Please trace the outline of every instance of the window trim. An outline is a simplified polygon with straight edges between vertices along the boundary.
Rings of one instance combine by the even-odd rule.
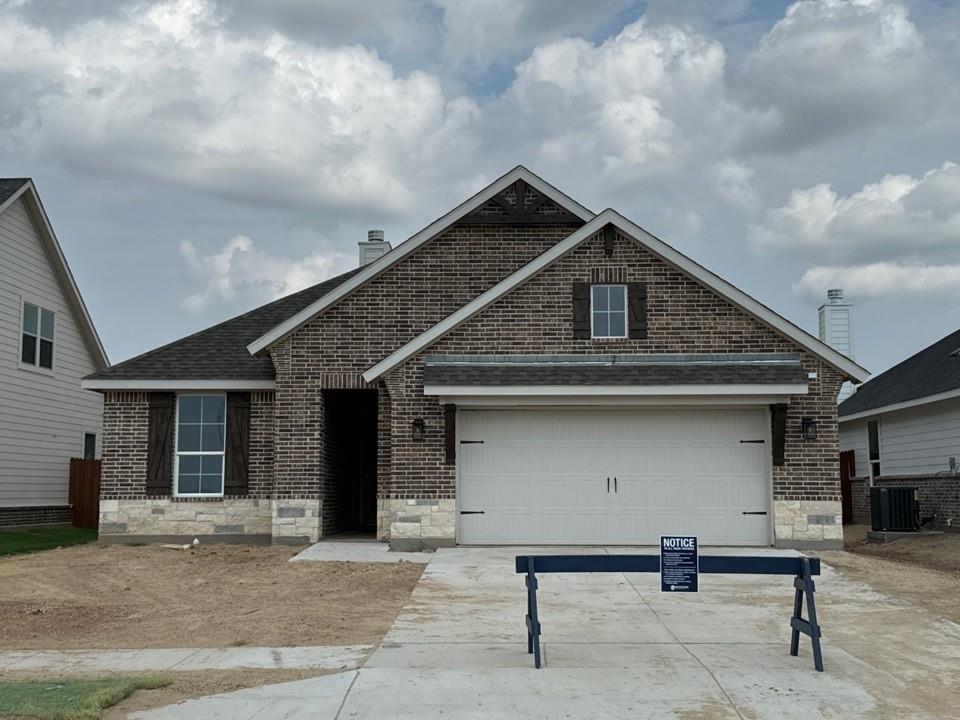
[[[591,283],[590,288],[590,314],[591,340],[623,340],[629,338],[629,305],[628,288],[626,283]],[[623,289],[624,306],[623,310],[624,326],[624,331],[623,335],[597,335],[595,331],[594,322],[595,317],[594,302],[594,289],[599,287],[608,288],[618,287]],[[607,311],[600,310],[596,312],[605,312],[608,316],[620,311],[612,311],[608,309]]]
[[[225,460],[227,444],[227,394],[221,392],[196,391],[192,392],[180,392],[175,394],[173,452],[174,450],[174,467],[173,498],[223,498],[225,494]],[[195,396],[222,397],[224,401],[224,437],[223,450],[219,453],[204,451],[185,451],[181,454],[193,456],[207,456],[219,454],[221,458],[221,491],[217,493],[180,493],[179,488],[179,466],[181,453],[178,448],[179,432],[179,399],[184,396]]]
[[[866,425],[867,437],[867,451],[868,473],[872,485],[873,480],[882,476],[882,438],[880,418],[874,420],[868,420]],[[871,424],[875,425],[876,429],[877,448],[876,459],[873,458],[870,446],[871,432],[870,428]],[[874,473],[874,465],[878,469]]]
[[[59,318],[60,312],[29,296],[19,295],[20,309],[19,322],[16,346],[18,369],[54,377],[57,366],[59,327]],[[23,362],[22,354],[23,350],[23,336],[25,332],[25,304],[31,304],[38,308],[36,342],[35,355],[37,362],[32,364]],[[53,313],[53,334],[51,356],[51,367],[47,368],[39,365],[40,341],[40,325],[43,310]]]

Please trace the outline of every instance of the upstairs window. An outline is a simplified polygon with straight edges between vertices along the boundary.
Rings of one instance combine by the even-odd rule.
[[[627,289],[625,285],[592,285],[591,290],[591,333],[593,338],[627,338]]]
[[[21,345],[21,364],[51,370],[53,365],[55,312],[28,302],[23,302]]]
[[[218,496],[223,495],[226,399],[225,395],[202,395],[184,394],[177,397],[175,494],[179,496]]]
[[[868,452],[870,468],[870,477],[873,478],[879,477],[881,473],[880,452],[880,444],[879,421],[870,421],[867,423],[868,441]]]

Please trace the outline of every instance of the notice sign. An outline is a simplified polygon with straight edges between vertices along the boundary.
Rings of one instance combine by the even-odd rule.
[[[661,592],[698,592],[698,553],[696,536],[661,536],[660,553]]]

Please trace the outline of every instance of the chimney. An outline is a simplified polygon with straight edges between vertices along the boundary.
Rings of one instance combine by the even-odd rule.
[[[362,267],[375,261],[387,253],[392,249],[390,243],[386,242],[384,238],[384,231],[378,229],[368,230],[367,240],[358,243],[359,249],[359,265]]]
[[[853,305],[844,300],[844,294],[842,289],[827,289],[827,302],[819,307],[819,336],[822,341],[837,351],[853,360],[854,356]],[[837,402],[841,402],[854,393],[854,386],[848,382],[841,387]]]

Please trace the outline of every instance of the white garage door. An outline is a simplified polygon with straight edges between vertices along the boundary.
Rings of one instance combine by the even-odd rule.
[[[766,441],[770,416],[765,409],[639,409],[461,410],[458,419],[458,540],[464,544],[658,544],[661,534],[695,534],[702,544],[769,545],[768,445]]]

